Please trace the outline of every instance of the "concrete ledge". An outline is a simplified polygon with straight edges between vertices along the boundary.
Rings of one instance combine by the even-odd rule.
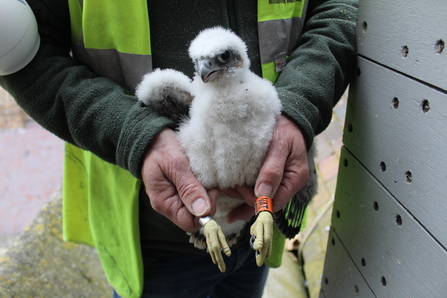
[[[31,224],[0,259],[0,298],[6,298],[19,297],[23,298],[34,297],[74,297],[111,297],[111,288],[106,280],[95,250],[86,246],[72,244],[62,241],[62,221],[61,212],[62,208],[61,191],[59,190],[53,194],[48,202]]]

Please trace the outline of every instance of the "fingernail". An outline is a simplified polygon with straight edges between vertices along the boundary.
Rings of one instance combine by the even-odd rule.
[[[272,186],[270,184],[262,183],[261,183],[258,188],[256,194],[257,197],[266,196],[271,198],[272,196]]]
[[[207,203],[203,198],[199,198],[192,203],[191,207],[193,212],[195,216],[201,216],[205,214],[208,211],[209,207]]]

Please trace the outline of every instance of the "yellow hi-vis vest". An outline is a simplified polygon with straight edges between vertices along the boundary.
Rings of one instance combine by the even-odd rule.
[[[66,143],[65,158],[63,200],[63,217],[64,237],[66,241],[90,245],[96,248],[108,280],[115,290],[123,297],[140,297],[143,289],[143,271],[138,224],[138,199],[141,182],[124,169],[106,162],[91,153]],[[134,91],[143,75],[152,70],[149,21],[147,0],[129,1],[124,0],[106,1],[80,0],[69,0],[72,33],[73,53],[76,58],[86,64],[98,74],[110,78],[128,90]],[[259,42],[263,76],[274,83],[285,64],[286,58],[296,47],[302,30],[307,0],[258,0],[258,22]],[[265,261],[269,267],[280,267],[284,245],[284,237],[275,229],[272,256]]]

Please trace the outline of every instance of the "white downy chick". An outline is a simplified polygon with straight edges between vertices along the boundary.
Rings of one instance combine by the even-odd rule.
[[[190,109],[190,118],[181,124],[178,133],[179,139],[190,161],[191,169],[205,188],[231,188],[241,185],[254,185],[271,139],[276,120],[281,111],[281,104],[275,89],[269,81],[259,77],[250,71],[246,45],[237,35],[226,29],[216,27],[201,32],[191,44],[188,52],[195,63],[196,73],[193,82],[193,92],[195,97]],[[226,215],[233,209],[244,202],[220,193],[217,202],[217,212],[213,217],[221,227],[230,246],[236,242],[245,222],[240,220],[230,225],[226,221]],[[192,239],[196,246],[202,246],[192,235]]]

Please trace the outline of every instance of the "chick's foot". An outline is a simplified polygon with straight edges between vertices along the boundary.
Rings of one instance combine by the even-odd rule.
[[[221,272],[225,272],[226,266],[221,252],[223,252],[227,257],[231,256],[231,251],[227,243],[226,238],[221,228],[215,220],[211,220],[207,222],[203,228],[204,230],[204,234],[206,238],[207,246],[208,251],[212,259],[213,263],[218,265],[218,267]]]
[[[267,211],[264,211],[259,213],[256,220],[253,224],[250,229],[252,237],[252,247],[256,252],[256,263],[259,267],[263,265],[266,258],[268,258],[271,254],[272,249],[273,227],[273,217],[271,213]]]

